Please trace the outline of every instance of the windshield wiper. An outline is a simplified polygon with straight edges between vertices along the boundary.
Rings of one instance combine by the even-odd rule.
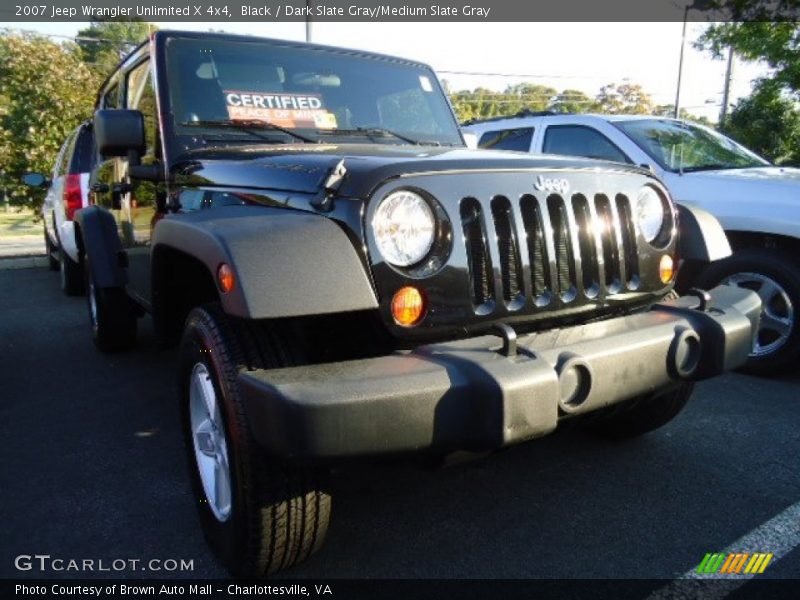
[[[227,120],[206,120],[188,121],[181,123],[181,125],[193,127],[217,127],[230,128],[250,133],[259,137],[256,131],[261,130],[268,130],[280,132],[307,143],[319,143],[319,140],[300,134],[288,128],[283,127],[268,121],[254,120],[237,120],[229,119]]]
[[[750,168],[750,166],[736,165],[725,164],[719,163],[712,163],[708,164],[683,167],[682,172],[693,172],[715,170],[722,170],[741,169]]]
[[[441,144],[437,141],[427,142],[415,139],[386,128],[369,126],[371,127],[358,127],[350,129],[330,129],[320,130],[318,132],[333,135],[363,135],[369,137],[387,136],[394,137],[409,144],[416,145],[427,145],[440,146]]]

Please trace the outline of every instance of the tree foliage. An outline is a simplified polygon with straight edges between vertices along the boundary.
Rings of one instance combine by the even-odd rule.
[[[650,97],[639,85],[626,83],[618,85],[614,83],[603,86],[594,99],[580,90],[567,89],[560,92],[551,87],[528,83],[522,83],[508,86],[501,92],[494,91],[481,87],[475,89],[450,92],[450,97],[460,121],[501,116],[512,116],[524,110],[533,111],[549,110],[554,112],[573,113],[642,114],[657,114],[657,108]]]
[[[762,61],[772,69],[770,76],[756,81],[751,95],[739,101],[726,121],[721,124],[721,129],[741,143],[777,163],[797,163],[800,158],[800,114],[797,109],[800,98],[800,25],[795,21],[780,22],[746,22],[717,24],[708,28],[697,42],[698,47],[704,48],[716,57],[723,57],[731,47],[736,55],[748,61]]]
[[[100,20],[91,22],[89,26],[79,31],[77,43],[80,49],[81,57],[93,71],[104,78],[110,74],[124,56],[137,45],[148,38],[149,32],[154,27],[143,21],[105,21]]]
[[[5,183],[11,199],[20,202],[30,195],[30,190],[20,183],[21,176],[28,170],[50,174],[56,156],[67,135],[83,120],[90,117],[95,93],[99,84],[98,77],[82,61],[77,47],[73,44],[57,44],[41,36],[0,32],[0,168],[5,174]]]
[[[550,104],[548,108],[554,112],[573,113],[594,112],[596,109],[595,101],[582,91],[570,89],[566,89],[555,96]]]
[[[539,111],[547,109],[558,92],[554,88],[530,83],[521,83],[507,86],[501,93],[481,87],[476,88],[472,91],[466,90],[451,92],[451,100],[460,121],[516,114],[523,110]]]
[[[595,111],[608,114],[652,114],[655,107],[651,97],[644,91],[640,85],[627,83],[619,84],[612,83],[602,87],[596,98]]]
[[[800,113],[795,102],[781,93],[780,89],[774,85],[761,85],[751,96],[741,99],[736,105],[722,127],[723,132],[757,153],[778,164],[797,164],[800,160]]]
[[[744,23],[724,23],[709,27],[697,41],[697,47],[709,50],[715,57],[720,58],[726,54],[729,47],[740,57],[750,61],[763,61],[774,71],[770,78],[773,83],[795,94],[800,94],[800,28],[796,22],[746,22]]]

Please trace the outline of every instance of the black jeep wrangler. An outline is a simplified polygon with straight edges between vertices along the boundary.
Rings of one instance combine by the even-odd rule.
[[[236,575],[259,576],[292,566],[320,548],[327,529],[331,504],[319,477],[332,463],[355,457],[489,451],[545,435],[566,420],[582,420],[591,430],[613,436],[637,436],[669,422],[687,402],[694,382],[742,365],[748,356],[760,309],[759,296],[744,289],[723,287],[678,298],[672,291],[678,267],[685,260],[709,261],[730,251],[718,224],[705,213],[675,206],[663,186],[647,171],[618,163],[467,149],[446,96],[430,67],[401,59],[341,49],[237,36],[159,31],[124,60],[99,91],[94,128],[100,159],[89,181],[95,204],[76,213],[76,240],[86,276],[92,333],[100,350],[117,352],[135,344],[137,317],[151,312],[160,341],[180,344],[180,404],[195,495],[206,537],[220,560]]]

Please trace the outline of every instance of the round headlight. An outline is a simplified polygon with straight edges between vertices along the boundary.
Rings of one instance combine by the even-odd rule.
[[[660,196],[652,187],[645,186],[638,193],[636,205],[636,219],[643,236],[649,242],[653,242],[659,235],[664,225],[665,217],[665,212],[664,205]]]
[[[373,217],[372,225],[378,249],[386,261],[396,266],[404,267],[414,265],[425,257],[433,245],[435,236],[435,219],[431,207],[419,194],[406,190],[392,192],[381,201]]]

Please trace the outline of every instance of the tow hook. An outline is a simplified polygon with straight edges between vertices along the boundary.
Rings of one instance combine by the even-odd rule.
[[[501,354],[507,357],[513,357],[517,355],[517,335],[515,330],[510,325],[503,323],[498,323],[493,326],[492,330],[501,337],[503,341],[503,345],[499,352]]]
[[[696,309],[702,312],[709,312],[712,307],[712,299],[710,294],[708,291],[696,288],[692,288],[687,291],[685,295],[696,297],[699,301],[699,305]]]

